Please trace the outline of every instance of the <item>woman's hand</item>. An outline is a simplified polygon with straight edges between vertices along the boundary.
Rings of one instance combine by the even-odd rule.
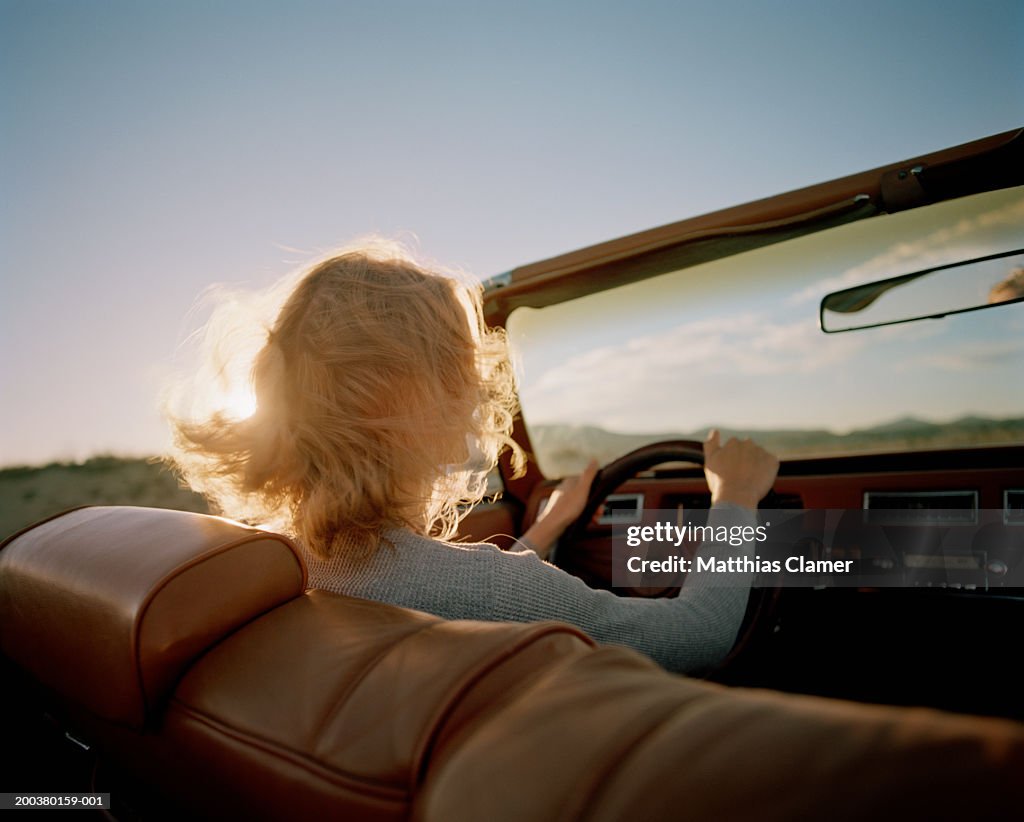
[[[536,521],[523,536],[523,540],[543,558],[547,557],[553,545],[568,526],[580,516],[589,497],[590,490],[598,469],[598,462],[592,459],[581,474],[564,479],[549,496],[547,505]]]
[[[712,430],[704,444],[705,464],[705,473],[712,497],[712,503],[729,502],[755,511],[758,503],[771,489],[777,474],[779,463],[776,457],[749,439],[738,440],[731,437],[723,446],[718,430]]]
[[[718,430],[712,430],[704,444],[705,473],[712,497],[712,503],[729,502],[755,511],[759,500],[771,490],[778,470],[778,458],[749,439],[738,440],[731,437],[723,446]],[[564,479],[551,495],[543,512],[523,536],[523,541],[543,558],[547,557],[553,545],[568,526],[578,518],[586,504],[598,467],[596,460],[592,460],[580,475]]]

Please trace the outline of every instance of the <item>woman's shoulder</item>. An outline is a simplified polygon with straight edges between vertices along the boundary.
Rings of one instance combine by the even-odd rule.
[[[371,556],[360,559],[340,555],[327,561],[314,562],[309,568],[311,586],[342,594],[389,603],[435,614],[447,619],[491,619],[494,581],[501,574],[496,572],[502,550],[490,543],[462,543],[439,540],[404,529],[388,529],[383,532],[380,543]]]
[[[423,535],[404,528],[385,529],[382,535],[381,545],[379,549],[387,550],[388,545],[400,549],[407,549],[424,550],[457,556],[461,553],[491,552],[504,553],[496,544],[488,542],[449,541]]]

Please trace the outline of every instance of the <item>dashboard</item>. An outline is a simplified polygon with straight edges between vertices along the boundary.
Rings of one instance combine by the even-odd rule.
[[[983,593],[1016,590],[1024,581],[1017,578],[1024,569],[1024,446],[988,448],[783,461],[773,493],[761,503],[764,509],[832,513],[832,522],[825,538],[801,547],[808,559],[852,560],[861,587],[871,587],[869,573],[887,571],[886,586],[934,587]],[[562,565],[594,587],[612,588],[612,528],[642,520],[645,512],[696,511],[710,507],[710,495],[699,468],[670,468],[647,472],[626,482],[607,500],[603,515],[589,526],[582,543]],[[537,518],[556,483],[546,482],[537,486],[525,510],[524,529]]]
[[[971,713],[1024,718],[1023,682],[1015,661],[1024,619],[1024,493],[1024,446],[1000,447],[783,461],[768,507],[796,513],[830,509],[878,528],[886,535],[885,558],[905,573],[898,588],[867,584],[848,586],[819,585],[754,591],[740,643],[724,667],[707,675],[722,683],[898,705],[924,705]],[[594,587],[611,588],[613,527],[642,506],[647,509],[707,508],[711,498],[699,467],[662,467],[631,479],[618,489],[613,513],[591,523],[569,561],[559,563]],[[558,483],[544,480],[534,488],[517,523],[512,500],[483,507],[469,518],[479,540],[497,533],[521,533],[534,519]],[[960,553],[936,549],[933,537],[973,521],[976,535]],[[671,596],[678,589],[664,588],[635,591],[612,590],[621,595]],[[857,558],[863,564],[879,559],[878,552]],[[851,547],[834,544],[832,556]],[[812,557],[815,548],[802,546]]]

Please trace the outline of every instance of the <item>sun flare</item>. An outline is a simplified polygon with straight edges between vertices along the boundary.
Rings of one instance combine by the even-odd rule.
[[[239,420],[247,419],[254,414],[257,408],[257,400],[250,386],[241,386],[234,389],[223,398],[222,412],[228,417]]]

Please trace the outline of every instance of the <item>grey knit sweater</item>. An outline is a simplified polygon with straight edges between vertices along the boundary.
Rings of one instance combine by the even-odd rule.
[[[383,545],[368,559],[359,563],[344,551],[326,561],[306,553],[310,586],[347,595],[389,603],[431,613],[443,618],[525,622],[556,620],[574,624],[599,642],[627,645],[646,654],[671,671],[696,671],[720,661],[732,647],[745,610],[751,579],[749,574],[730,574],[727,584],[692,574],[677,597],[659,599],[621,598],[608,591],[591,589],[579,579],[546,562],[529,549],[504,551],[489,543],[471,544],[449,543],[420,536],[402,529],[385,532],[393,547]],[[708,525],[756,525],[753,513],[727,503],[711,509]],[[750,554],[750,545],[731,549],[715,544],[715,558]]]

